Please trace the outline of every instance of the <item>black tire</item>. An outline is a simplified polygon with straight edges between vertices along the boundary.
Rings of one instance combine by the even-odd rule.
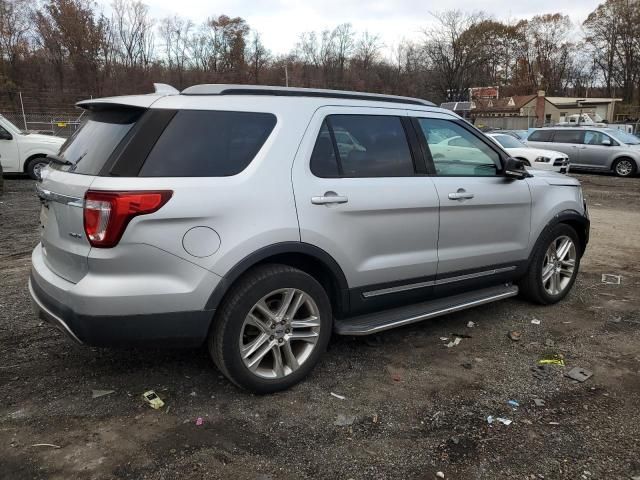
[[[527,272],[519,282],[520,293],[526,298],[533,302],[545,305],[554,304],[561,300],[569,293],[575,282],[579,269],[582,253],[580,240],[575,230],[571,226],[561,223],[546,229],[540,236],[535,246]],[[563,236],[567,236],[572,240],[575,247],[576,258],[573,274],[568,283],[560,293],[556,295],[552,295],[544,288],[542,280],[542,270],[547,250],[552,242]]]
[[[307,273],[285,265],[267,264],[252,269],[236,283],[226,297],[216,315],[208,339],[209,352],[215,364],[224,375],[237,386],[259,394],[271,393],[289,388],[299,382],[310,373],[327,347],[332,331],[332,313],[331,304],[326,292],[320,283]],[[268,379],[254,374],[243,362],[240,351],[240,340],[245,319],[259,300],[272,292],[284,288],[294,288],[302,291],[314,301],[318,309],[320,320],[320,329],[315,346],[305,361],[301,363],[298,369],[280,378]]]
[[[37,157],[30,160],[27,165],[26,172],[32,180],[36,180],[40,179],[37,173],[39,167],[48,165],[49,161],[44,157]]]
[[[620,158],[615,161],[612,167],[613,171],[616,176],[623,177],[630,177],[634,176],[637,172],[637,168],[636,164],[634,160],[630,158],[624,157],[625,158]],[[630,169],[626,169],[618,168],[626,164],[630,165]],[[623,171],[624,173],[619,172]]]

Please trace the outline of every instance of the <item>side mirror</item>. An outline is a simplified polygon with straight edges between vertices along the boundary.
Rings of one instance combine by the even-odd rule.
[[[1,130],[0,131],[0,140],[12,140],[13,138],[12,134],[7,131],[3,129]]]
[[[503,172],[505,177],[513,179],[521,180],[526,178],[531,175],[526,171],[524,162],[513,158],[508,158],[504,164]]]
[[[609,139],[603,139],[601,143],[604,146],[611,146],[612,144],[611,140]]]

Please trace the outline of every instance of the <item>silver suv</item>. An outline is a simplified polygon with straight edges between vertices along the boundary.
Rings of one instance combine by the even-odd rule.
[[[635,175],[640,169],[640,138],[618,129],[610,128],[582,127],[560,127],[556,128],[544,128],[535,130],[529,135],[526,144],[533,147],[557,150],[568,155],[572,169],[603,171],[614,172],[617,176],[628,177]]]
[[[87,100],[78,105],[88,111],[88,119],[44,170],[36,189],[42,201],[41,242],[33,251],[30,291],[40,316],[59,327],[76,341],[92,345],[116,345],[154,342],[172,345],[199,345],[206,342],[217,366],[234,384],[262,394],[286,388],[306,377],[328,345],[331,334],[366,335],[521,294],[540,304],[552,304],[566,296],[574,283],[589,234],[589,221],[579,182],[562,174],[525,170],[521,163],[456,115],[419,99],[336,91],[216,85],[198,85],[180,92]],[[454,136],[465,138],[464,147],[442,146],[442,140]]]

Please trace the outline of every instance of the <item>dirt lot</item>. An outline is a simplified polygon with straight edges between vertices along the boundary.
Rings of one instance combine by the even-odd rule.
[[[432,479],[441,470],[448,479],[629,479],[640,474],[640,178],[624,180],[602,175],[581,175],[592,216],[592,237],[574,293],[559,305],[543,308],[513,299],[390,332],[370,340],[335,337],[323,361],[307,381],[287,392],[259,398],[240,391],[223,379],[204,351],[112,350],[77,346],[33,316],[26,287],[31,251],[37,241],[38,204],[31,180],[8,179],[0,208],[0,479],[192,479],[407,478]],[[546,374],[534,376],[532,369],[544,354],[563,354],[567,367],[551,366]],[[142,404],[140,393],[155,388],[168,407],[158,412]],[[576,365],[593,370],[594,376],[582,384],[573,382],[562,374]],[[472,335],[451,349],[441,339],[455,333]],[[602,273],[622,274],[622,285],[602,285]],[[486,423],[489,415],[514,420],[510,426]],[[113,389],[116,393],[92,399],[92,389]],[[354,417],[351,426],[335,425],[338,416]],[[523,332],[519,343],[506,338],[510,329]],[[543,399],[545,406],[535,406],[533,398]],[[510,399],[520,403],[515,409],[506,403]]]

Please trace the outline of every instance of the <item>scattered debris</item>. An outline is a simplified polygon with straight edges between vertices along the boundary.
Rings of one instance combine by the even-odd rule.
[[[467,323],[467,327],[470,328],[474,328],[476,324],[474,323],[476,322],[470,321]]]
[[[546,339],[545,342],[545,346],[550,347],[551,347],[555,346],[555,342],[551,339]]]
[[[508,332],[508,337],[513,341],[519,341],[521,338],[521,332],[515,331],[512,331]]]
[[[344,396],[340,395],[333,392],[330,392],[330,395],[336,398],[341,400],[345,400],[347,398]]]
[[[349,426],[353,424],[355,420],[356,416],[350,415],[338,414],[336,420],[334,421],[334,425],[339,426]]]
[[[465,369],[472,369],[473,367],[473,365],[471,361],[466,361],[461,364]]]
[[[502,417],[497,417],[495,418],[491,415],[487,417],[487,420],[488,424],[493,424],[495,420],[496,421],[506,426],[510,425],[512,422],[512,420]]]
[[[532,319],[531,322],[531,324],[538,325],[542,324],[540,323],[542,322],[538,319]]]
[[[63,447],[54,444],[46,443],[37,443],[39,444],[34,444],[30,446],[33,447],[50,447],[58,449],[62,448]]]
[[[507,403],[512,407],[515,409],[516,408],[520,406],[518,402],[514,400],[509,400]]]
[[[192,391],[189,395],[192,397],[196,397],[197,395],[198,394],[194,391]]]
[[[204,421],[202,417],[198,417],[196,420],[195,424],[198,426],[202,426],[204,423]]]
[[[571,321],[564,321],[561,323],[566,324],[570,324],[573,322]]]
[[[533,400],[536,407],[544,407],[545,405],[545,401],[542,399],[538,398],[534,398]]]
[[[552,365],[565,366],[564,360],[562,355],[560,354],[550,354],[544,356],[539,360],[537,361],[538,365]]]
[[[547,424],[552,425],[560,425],[560,423],[558,422],[550,422]]]
[[[573,367],[569,372],[565,373],[565,376],[579,382],[583,382],[590,378],[594,374],[590,370],[580,367]]]
[[[446,478],[445,477],[445,474],[443,472],[439,471],[436,473],[436,477],[442,479]]]
[[[550,365],[543,364],[545,365],[538,365],[531,368],[534,377],[539,380],[546,380],[550,379],[553,373],[551,369]]]
[[[448,341],[449,339],[449,337],[440,337],[440,340],[443,341]]]
[[[93,389],[92,392],[92,398],[97,398],[108,395],[116,392],[114,391],[116,390],[107,390]]]
[[[392,381],[396,383],[402,382],[403,378],[403,373],[406,371],[402,368],[399,368],[391,366],[387,366],[386,369],[390,375]]]
[[[461,337],[457,337],[452,341],[450,342],[446,345],[448,349],[449,348],[456,346],[461,342],[462,338]]]
[[[621,275],[609,274],[602,274],[602,278],[601,280],[603,284],[620,285],[621,283]]]
[[[377,413],[372,416],[372,423],[376,424],[377,422],[378,424],[378,415]]]
[[[164,402],[160,398],[152,389],[142,394],[143,399],[153,408],[157,410],[164,406]]]

